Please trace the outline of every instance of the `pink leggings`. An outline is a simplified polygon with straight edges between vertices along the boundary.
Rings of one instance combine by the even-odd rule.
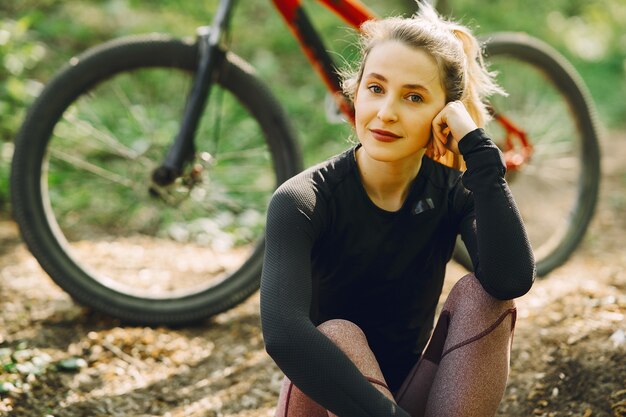
[[[510,352],[516,315],[515,303],[511,300],[500,301],[487,294],[472,273],[460,279],[453,287],[445,303],[430,340],[422,356],[410,372],[399,390],[394,393],[390,392],[377,362],[362,331],[357,325],[345,320],[331,320],[321,324],[318,328],[345,352],[369,381],[387,397],[394,400],[413,417],[433,416],[442,417],[486,417],[495,415],[504,392],[508,376]],[[334,415],[309,398],[285,377],[282,386],[275,417],[328,417]]]

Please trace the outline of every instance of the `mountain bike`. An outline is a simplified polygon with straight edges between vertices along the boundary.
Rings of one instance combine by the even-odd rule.
[[[165,35],[134,36],[107,42],[71,59],[51,80],[30,108],[16,139],[11,178],[14,215],[27,246],[53,280],[79,302],[134,324],[180,324],[208,317],[237,305],[258,289],[263,258],[265,209],[275,187],[302,169],[302,156],[290,117],[252,67],[228,48],[226,40],[235,1],[221,0],[211,25],[199,28],[195,41],[178,40]],[[523,33],[496,33],[485,36],[486,57],[510,96],[490,102],[494,119],[487,130],[506,156],[507,176],[525,222],[536,254],[538,274],[543,276],[566,260],[580,241],[593,214],[597,197],[600,167],[595,113],[586,88],[570,64],[548,45]],[[345,120],[352,120],[352,106],[341,94],[335,63],[299,1],[273,0],[273,6],[278,10],[329,91]],[[356,0],[318,0],[354,28],[375,15]],[[460,243],[454,257],[467,267],[472,267]]]

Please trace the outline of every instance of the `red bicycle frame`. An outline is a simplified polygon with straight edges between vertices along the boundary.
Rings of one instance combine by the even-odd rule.
[[[276,8],[281,14],[309,60],[329,90],[335,97],[339,108],[351,122],[354,122],[354,110],[352,105],[342,92],[340,78],[323,42],[305,12],[299,0],[272,0]],[[502,146],[506,163],[508,170],[517,170],[529,160],[533,152],[533,148],[524,130],[515,124],[506,116],[496,111],[490,105],[490,109],[495,121],[499,123],[506,132]],[[354,28],[358,29],[365,21],[378,18],[377,16],[358,0],[317,0]],[[512,138],[517,138],[520,146],[515,146]]]
[[[353,107],[341,92],[340,78],[323,42],[312,25],[301,4],[300,0],[272,0],[275,6],[281,14],[311,63],[328,88],[335,96],[339,108],[352,122],[354,118]],[[377,18],[366,6],[357,0],[317,0],[351,26],[358,29],[365,21]]]

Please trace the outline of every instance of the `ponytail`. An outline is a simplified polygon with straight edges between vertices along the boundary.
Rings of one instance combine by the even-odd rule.
[[[481,48],[477,40],[467,28],[455,24],[451,31],[457,39],[461,42],[466,59],[465,66],[463,88],[463,92],[459,100],[463,102],[478,127],[484,127],[491,117],[485,103],[485,99],[494,94],[507,95],[493,80],[495,74],[487,70],[483,57]]]

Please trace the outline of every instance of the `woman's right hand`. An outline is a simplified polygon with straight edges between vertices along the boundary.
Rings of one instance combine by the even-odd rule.
[[[449,150],[460,156],[458,144],[461,140],[464,137],[470,132],[477,129],[477,125],[472,118],[464,104],[460,101],[454,101],[446,104],[442,110],[436,115],[432,122],[433,140],[433,149],[436,156],[442,156]]]

